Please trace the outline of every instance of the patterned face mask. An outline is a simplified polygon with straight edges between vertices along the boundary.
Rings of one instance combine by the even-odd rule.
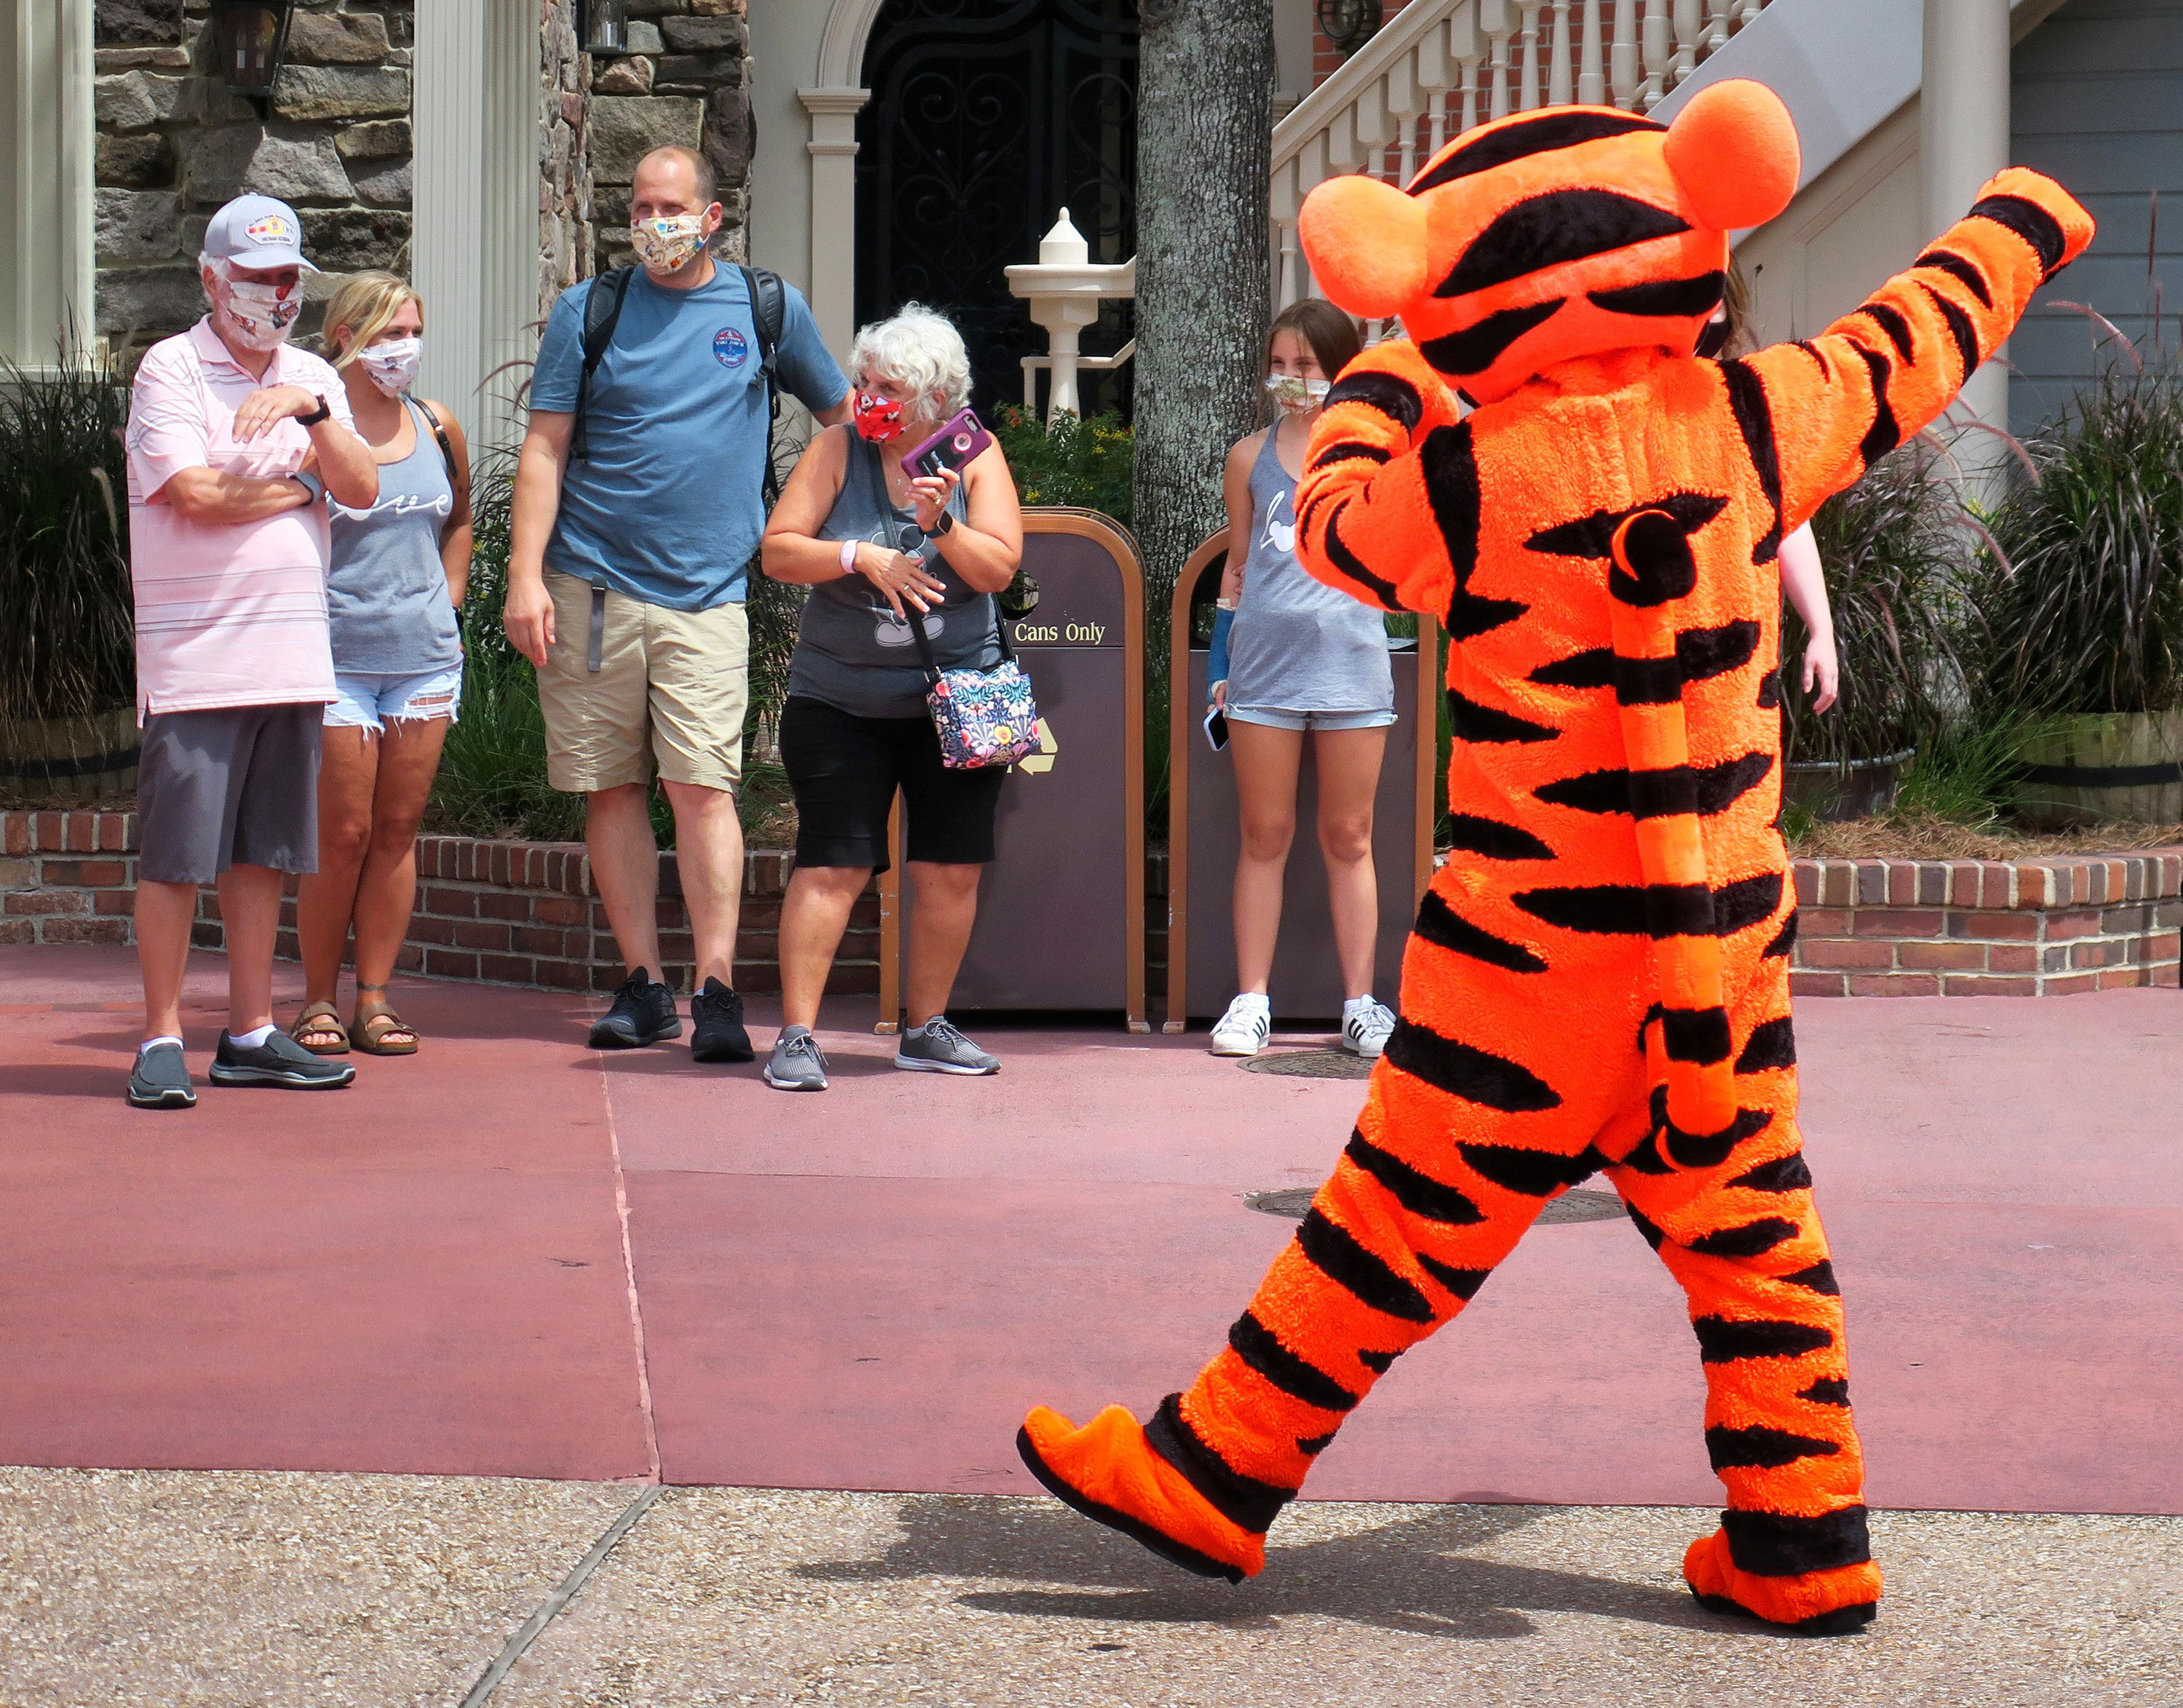
[[[303,301],[301,282],[281,286],[234,279],[227,263],[214,265],[216,306],[225,314],[237,342],[254,351],[269,351],[289,338],[299,317]]]
[[[665,274],[679,271],[696,257],[706,244],[703,214],[684,215],[632,220],[630,231],[638,261],[650,272]]]
[[[1269,375],[1264,381],[1264,387],[1277,409],[1286,414],[1303,414],[1322,406],[1330,388],[1330,382],[1324,378],[1308,379],[1290,376]]]
[[[853,414],[856,429],[862,438],[875,444],[890,442],[903,432],[903,405],[883,398],[861,392],[856,398]]]
[[[421,358],[421,339],[415,337],[371,345],[359,353],[358,359],[377,389],[389,398],[397,397],[408,389],[418,373]]]

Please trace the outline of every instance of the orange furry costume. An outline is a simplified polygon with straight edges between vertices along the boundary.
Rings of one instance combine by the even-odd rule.
[[[1849,1412],[1842,1308],[1801,1151],[1786,968],[1796,921],[1781,835],[1778,544],[1825,499],[1935,417],[2015,324],[2037,286],[2090,242],[2090,217],[2049,180],[2010,170],[1917,263],[1817,337],[1720,363],[1691,353],[1722,292],[1730,230],[1773,218],[1797,188],[1797,142],[1786,108],[1761,85],[1726,81],[1698,93],[1669,126],[1611,108],[1559,107],[1497,120],[1449,143],[1403,191],[1363,176],[1323,184],[1303,210],[1304,247],[1326,294],[1353,313],[1400,316],[1408,337],[1370,348],[1341,375],[1313,437],[1298,495],[1299,556],[1313,573],[1367,601],[1441,617],[1453,642],[1446,687],[1456,739],[1448,784],[1456,850],[1425,897],[1403,965],[1400,1015],[1347,1149],[1219,1354],[1145,1427],[1114,1405],[1081,1428],[1040,1407],[1019,1436],[1025,1460],[1053,1493],[1186,1566],[1238,1580],[1263,1566],[1264,1531],[1347,1416],[1395,1359],[1462,1310],[1551,1196],[1602,1169],[1686,1294],[1708,1383],[1705,1441],[1729,1496],[1721,1528],[1690,1546],[1684,1573],[1700,1600],[1814,1633],[1852,1630],[1871,1618],[1882,1584],[1869,1549],[1859,1445]],[[1460,420],[1453,386],[1480,407]]]

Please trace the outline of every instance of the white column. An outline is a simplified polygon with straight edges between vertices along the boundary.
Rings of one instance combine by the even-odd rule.
[[[2011,60],[2009,0],[1924,0],[1923,88],[1921,100],[1922,231],[1935,236],[1967,213],[1986,181],[2008,163],[2011,149]],[[1980,420],[2005,430],[2008,424],[2008,374],[1999,363],[1989,360],[1964,389],[1961,408]]]
[[[95,335],[93,25],[92,0],[0,0],[0,353],[27,370],[52,366],[63,336],[69,331],[87,348]]]
[[[872,92],[858,86],[800,89],[797,93],[809,115],[811,258],[808,299],[823,339],[838,359],[846,359],[855,333],[855,196],[856,118]]]

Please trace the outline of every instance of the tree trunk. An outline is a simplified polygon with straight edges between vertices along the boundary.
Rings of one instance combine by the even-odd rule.
[[[1271,0],[1141,0],[1136,303],[1134,526],[1146,559],[1153,671],[1164,678],[1172,588],[1184,560],[1206,536],[1225,524],[1221,474],[1229,447],[1258,426],[1269,309],[1269,215],[1271,100],[1276,70]]]

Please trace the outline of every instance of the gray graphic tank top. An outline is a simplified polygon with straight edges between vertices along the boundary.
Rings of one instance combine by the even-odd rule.
[[[1240,603],[1230,636],[1229,705],[1314,712],[1359,712],[1392,709],[1393,684],[1383,613],[1313,578],[1295,559],[1295,481],[1280,464],[1275,444],[1277,429],[1269,429],[1249,479],[1253,515]]]
[[[463,659],[456,619],[440,550],[441,537],[454,508],[454,492],[447,463],[425,410],[404,397],[414,424],[416,443],[408,457],[380,467],[380,494],[373,509],[356,511],[329,499],[331,551],[327,598],[332,657],[336,671],[396,675],[421,675],[453,667]]]

